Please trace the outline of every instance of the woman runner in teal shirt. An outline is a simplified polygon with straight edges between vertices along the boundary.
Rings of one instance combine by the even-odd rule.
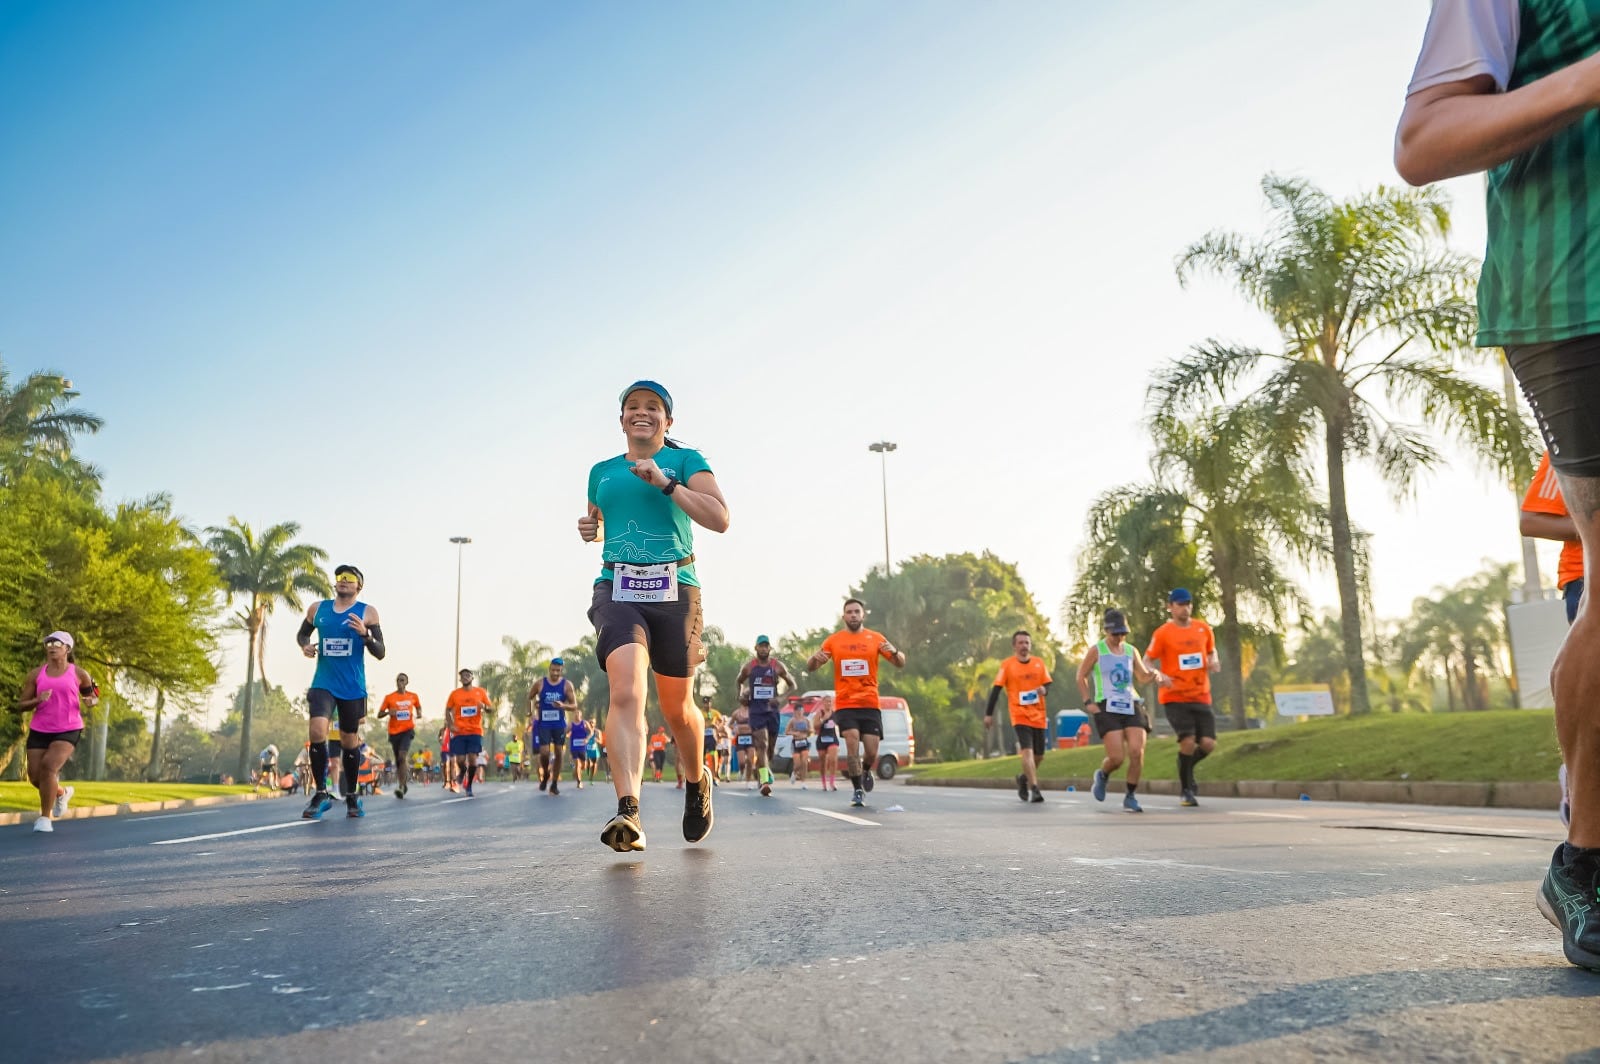
[[[698,750],[705,720],[691,700],[690,678],[703,657],[700,640],[702,621],[699,580],[694,570],[693,524],[721,533],[729,528],[729,511],[708,464],[699,452],[667,440],[674,405],[669,391],[657,382],[641,380],[622,391],[620,421],[628,447],[624,454],[595,464],[589,476],[587,512],[577,523],[584,542],[603,540],[603,567],[595,583],[589,617],[597,632],[597,655],[608,676],[610,695],[606,729],[607,750],[619,809],[602,831],[601,841],[620,853],[646,849],[638,804],[646,730],[645,707],[647,674],[653,671],[664,718],[679,750]],[[690,757],[682,767],[687,786],[683,830],[686,841],[697,842],[709,835],[713,821],[710,777],[699,760]]]

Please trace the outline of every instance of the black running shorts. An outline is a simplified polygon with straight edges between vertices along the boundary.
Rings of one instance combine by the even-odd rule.
[[[1209,703],[1165,703],[1163,707],[1167,719],[1180,739],[1188,737],[1207,738],[1216,738],[1215,716],[1212,707]]]
[[[1595,400],[1600,394],[1600,334],[1547,343],[1508,346],[1505,353],[1530,406],[1550,454],[1551,464],[1558,472],[1577,477],[1600,478],[1600,407]]]
[[[1092,718],[1096,734],[1103,740],[1108,733],[1124,731],[1130,729],[1142,729],[1147,733],[1152,730],[1150,719],[1142,710],[1131,714],[1116,714],[1103,711],[1104,702],[1094,703],[1101,709],[1094,713]]]
[[[367,713],[367,702],[365,698],[355,699],[339,699],[334,697],[331,691],[319,688],[310,688],[307,693],[309,717],[333,719],[336,715],[340,733],[357,733]]]
[[[858,731],[863,735],[883,736],[881,710],[874,708],[840,708],[835,711],[833,719],[837,723],[840,733],[853,730]]]
[[[407,757],[415,735],[415,729],[408,729],[401,732],[389,734],[389,740],[393,754],[397,762]]]
[[[77,729],[61,732],[45,732],[34,730],[30,728],[25,745],[25,749],[48,749],[53,743],[60,742],[69,743],[75,748],[82,739],[83,729]]]
[[[1020,752],[1031,749],[1036,758],[1042,756],[1046,749],[1046,729],[1027,725],[1012,725]]]
[[[702,620],[700,588],[680,584],[678,601],[654,603],[616,602],[612,600],[612,581],[601,581],[595,584],[588,617],[597,634],[597,658],[603,669],[611,652],[630,644],[642,644],[648,651],[651,669],[659,676],[688,679],[704,658],[701,642]]]

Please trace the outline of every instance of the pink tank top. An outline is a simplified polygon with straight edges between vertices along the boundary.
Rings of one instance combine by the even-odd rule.
[[[36,691],[41,696],[47,691],[54,691],[52,697],[35,709],[30,727],[34,732],[57,733],[80,730],[83,726],[77,669],[69,663],[67,670],[61,676],[51,677],[47,668],[41,669],[37,677]]]

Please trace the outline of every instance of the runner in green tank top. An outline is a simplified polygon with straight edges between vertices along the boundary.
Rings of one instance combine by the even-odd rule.
[[[1586,569],[1600,565],[1600,403],[1600,247],[1600,79],[1600,5],[1590,0],[1451,0],[1435,3],[1397,132],[1395,158],[1401,176],[1416,185],[1487,169],[1488,243],[1479,291],[1479,346],[1502,345],[1537,421],[1584,548]],[[1585,596],[1552,672],[1557,728],[1568,777],[1571,818],[1567,842],[1556,849],[1536,899],[1541,912],[1562,931],[1564,954],[1574,964],[1600,971],[1600,614]]]
[[[1104,618],[1104,638],[1089,649],[1079,667],[1077,677],[1081,697],[1107,752],[1094,776],[1092,792],[1096,801],[1105,801],[1109,777],[1127,760],[1124,809],[1132,813],[1143,812],[1135,794],[1142,775],[1145,746],[1152,724],[1138,704],[1134,681],[1165,685],[1170,682],[1163,674],[1146,666],[1136,647],[1127,644],[1128,628],[1123,612],[1108,608]]]

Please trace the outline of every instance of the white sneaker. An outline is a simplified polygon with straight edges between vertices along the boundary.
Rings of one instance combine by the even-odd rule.
[[[52,818],[62,818],[67,811],[70,800],[75,792],[71,786],[60,787],[52,809]]]
[[[36,833],[48,833],[53,832],[53,823],[49,817],[41,816],[36,819],[32,830]]]

